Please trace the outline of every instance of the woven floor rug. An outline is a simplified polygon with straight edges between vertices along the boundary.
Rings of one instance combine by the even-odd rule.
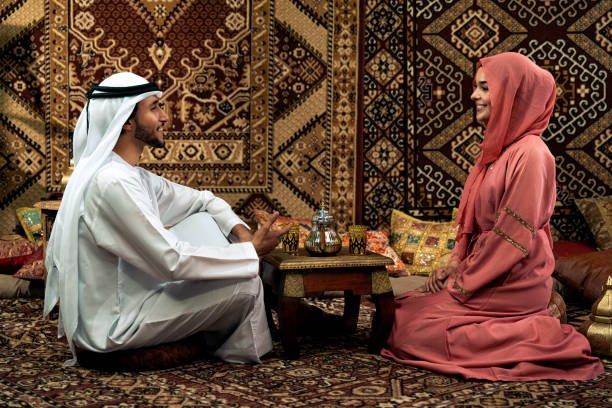
[[[280,359],[280,344],[275,343],[273,352],[258,366],[233,365],[214,360],[204,360],[172,369],[134,373],[123,372],[109,373],[75,367],[66,369],[61,365],[68,356],[66,344],[56,339],[55,321],[42,319],[42,300],[0,300],[0,406],[7,406],[215,406],[224,407],[253,406],[288,407],[358,407],[441,406],[500,407],[517,406],[558,407],[603,407],[612,404],[612,361],[606,361],[606,373],[593,381],[583,382],[540,381],[521,383],[467,381],[397,364],[376,355],[369,354],[366,349],[367,329],[373,308],[367,301],[362,305],[357,333],[351,336],[327,338],[304,337],[301,341],[302,357],[296,360]],[[316,303],[333,312],[339,312],[343,301],[334,299]],[[577,324],[587,316],[585,311],[570,307],[570,323]]]

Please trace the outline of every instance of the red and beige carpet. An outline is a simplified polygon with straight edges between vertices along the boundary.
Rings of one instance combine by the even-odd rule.
[[[366,351],[367,329],[373,308],[365,300],[362,306],[357,333],[351,336],[331,337],[302,337],[301,342],[302,356],[296,360],[285,360],[280,357],[280,344],[276,342],[273,351],[261,365],[233,365],[214,360],[201,360],[177,368],[142,372],[104,372],[77,367],[67,368],[61,364],[69,357],[65,343],[57,339],[55,321],[42,318],[42,300],[0,300],[0,406],[68,407],[83,406],[106,407],[131,406],[294,407],[458,407],[609,407],[612,400],[612,361],[606,362],[606,373],[594,380],[585,382],[568,381],[500,382],[468,381],[398,364]],[[340,312],[342,300],[327,300],[316,303],[331,312]],[[570,323],[577,324],[586,316],[585,311],[569,306]]]

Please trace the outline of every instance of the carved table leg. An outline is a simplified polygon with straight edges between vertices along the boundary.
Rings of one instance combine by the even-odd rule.
[[[292,297],[287,297],[281,296],[280,298],[278,314],[282,346],[286,357],[290,359],[294,359],[299,357],[299,352],[297,336],[298,312],[300,298]]]
[[[385,346],[393,324],[394,314],[394,296],[392,292],[382,293],[384,294],[371,295],[376,306],[376,316],[372,323],[370,339],[368,347],[368,351],[372,353],[379,353],[381,349]]]

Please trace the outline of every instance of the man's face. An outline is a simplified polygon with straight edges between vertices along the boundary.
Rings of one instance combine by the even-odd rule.
[[[136,126],[135,134],[135,138],[152,147],[164,147],[164,127],[169,117],[164,110],[162,104],[157,96],[150,96],[138,103],[138,107],[134,118]]]

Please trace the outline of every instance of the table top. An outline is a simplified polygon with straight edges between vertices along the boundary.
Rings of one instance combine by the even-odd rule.
[[[60,206],[61,202],[60,200],[48,200],[44,201],[40,201],[33,204],[33,207],[38,208],[42,209],[40,210],[45,210],[58,211]]]
[[[343,247],[341,251],[337,254],[332,256],[310,256],[304,248],[299,249],[298,255],[291,255],[286,253],[281,249],[275,249],[263,257],[263,261],[276,267],[281,270],[314,269],[345,268],[368,267],[382,267],[388,265],[393,264],[393,260],[385,256],[368,251],[365,255],[357,255],[349,254],[347,248]]]

